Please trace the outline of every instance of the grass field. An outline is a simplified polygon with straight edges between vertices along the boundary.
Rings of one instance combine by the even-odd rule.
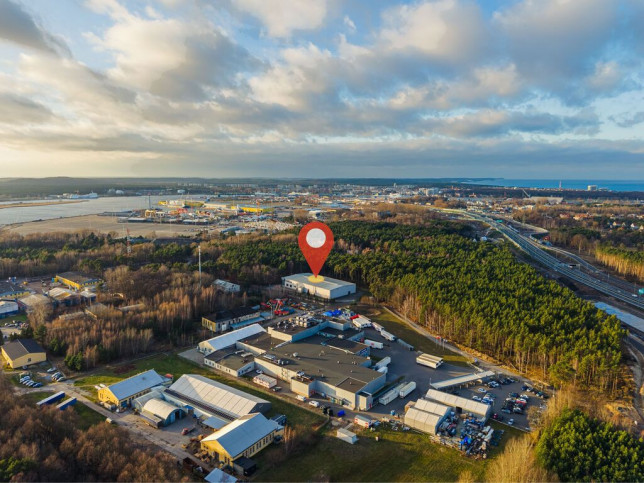
[[[168,373],[173,375],[175,380],[185,373],[202,375],[270,401],[272,405],[272,411],[267,415],[278,414],[285,414],[292,424],[301,424],[307,426],[314,426],[324,421],[322,414],[318,414],[293,403],[285,401],[280,398],[259,389],[251,383],[244,379],[234,379],[225,377],[173,354],[162,354],[121,366],[113,367],[76,380],[74,384],[90,391],[91,395],[90,399],[96,399],[96,392],[94,386],[102,383],[108,385],[146,370],[153,369],[162,374]]]
[[[411,344],[418,350],[442,357],[445,361],[455,365],[469,367],[468,360],[463,356],[447,349],[443,349],[439,344],[421,334],[394,315],[383,309],[371,309],[364,307],[359,307],[355,309],[360,313],[364,313],[374,321],[382,325],[388,331],[407,342]]]
[[[78,427],[83,430],[87,429],[91,426],[105,421],[105,417],[90,408],[81,402],[78,402],[70,408],[78,415],[79,419]],[[36,391],[24,394],[21,397],[26,403],[35,405],[39,401],[46,397],[54,394],[54,392],[46,391]]]
[[[469,471],[475,481],[482,481],[489,460],[476,460],[465,457],[456,450],[433,443],[426,435],[412,432],[404,432],[381,429],[375,432],[365,431],[358,431],[354,428],[359,440],[354,446],[339,440],[333,436],[335,429],[329,429],[319,442],[302,453],[287,459],[287,463],[271,468],[272,452],[284,451],[282,446],[271,447],[255,457],[258,461],[258,472],[253,479],[257,481],[456,481],[463,472]],[[518,431],[505,433],[501,446],[490,453],[490,458],[499,453],[510,438],[515,437]]]

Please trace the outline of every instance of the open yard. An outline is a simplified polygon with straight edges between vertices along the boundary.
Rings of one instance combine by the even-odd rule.
[[[78,402],[69,409],[73,410],[78,415],[79,419],[78,428],[84,430],[95,424],[104,422],[105,418],[100,414],[87,406],[81,402]],[[35,392],[24,393],[21,397],[26,403],[35,405],[39,401],[55,393],[54,392],[48,391],[33,391]]]
[[[421,334],[394,315],[382,308],[369,308],[365,306],[357,306],[354,308],[358,313],[363,313],[373,321],[379,323],[388,331],[412,345],[418,350],[434,355],[442,357],[445,362],[466,367],[469,367],[467,359],[463,356],[447,349],[443,349],[440,345]]]
[[[182,358],[175,354],[162,354],[99,371],[91,375],[77,379],[74,384],[91,392],[91,399],[96,397],[94,386],[102,383],[108,385],[146,370],[153,369],[162,374],[172,374],[175,380],[185,373],[199,374],[270,401],[272,405],[272,411],[267,415],[280,414],[285,414],[292,424],[299,424],[307,426],[315,426],[324,421],[321,413],[316,413],[298,405],[285,401],[271,393],[264,392],[254,385],[244,379],[234,379],[225,377],[206,368],[193,363]]]

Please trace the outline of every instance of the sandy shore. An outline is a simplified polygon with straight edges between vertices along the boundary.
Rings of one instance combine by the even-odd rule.
[[[29,207],[47,206],[54,205],[58,205],[80,203],[87,200],[68,200],[66,201],[55,201],[33,202],[17,202],[5,204],[0,204],[0,209],[12,208]]]
[[[170,224],[136,223],[118,223],[116,217],[92,215],[85,215],[76,217],[62,218],[9,225],[2,228],[3,231],[11,231],[23,235],[38,233],[59,232],[74,232],[84,230],[90,230],[97,233],[107,234],[112,232],[117,236],[125,236],[127,227],[132,237],[142,236],[148,238],[173,238],[179,236],[193,236],[205,227],[195,227]]]

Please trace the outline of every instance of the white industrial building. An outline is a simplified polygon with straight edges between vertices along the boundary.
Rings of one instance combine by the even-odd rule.
[[[423,432],[431,434],[437,434],[440,427],[443,422],[452,412],[453,408],[437,402],[423,399],[420,399],[409,406],[405,414],[404,419],[405,425]]]
[[[282,284],[284,288],[293,290],[299,293],[309,294],[327,300],[332,300],[352,294],[356,294],[356,284],[328,277],[324,277],[323,282],[313,283],[308,279],[314,275],[311,273],[302,273],[288,276],[282,278]]]
[[[218,289],[228,293],[239,293],[241,289],[240,285],[221,279],[217,279],[213,282],[213,286]]]
[[[231,421],[251,413],[268,411],[271,406],[270,402],[199,375],[184,374],[163,393],[163,399],[180,407],[190,407],[198,417],[209,418],[214,416],[224,420]]]
[[[484,371],[465,375],[441,381],[431,383],[431,387],[437,390],[444,390],[453,387],[467,386],[471,384],[484,382],[496,376],[495,372],[489,371]]]
[[[198,346],[198,350],[205,355],[207,355],[211,353],[231,346],[240,340],[257,334],[267,332],[260,324],[254,324],[242,328],[201,342]]]
[[[486,422],[492,414],[492,407],[490,405],[465,398],[433,389],[429,389],[424,397],[431,401],[439,402],[441,404],[455,408],[457,413],[463,412],[466,413],[471,413]]]

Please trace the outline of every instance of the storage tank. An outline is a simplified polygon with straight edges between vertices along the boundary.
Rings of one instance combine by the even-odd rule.
[[[405,385],[400,389],[399,394],[399,398],[403,398],[410,394],[416,388],[416,384],[415,381],[411,381]]]

